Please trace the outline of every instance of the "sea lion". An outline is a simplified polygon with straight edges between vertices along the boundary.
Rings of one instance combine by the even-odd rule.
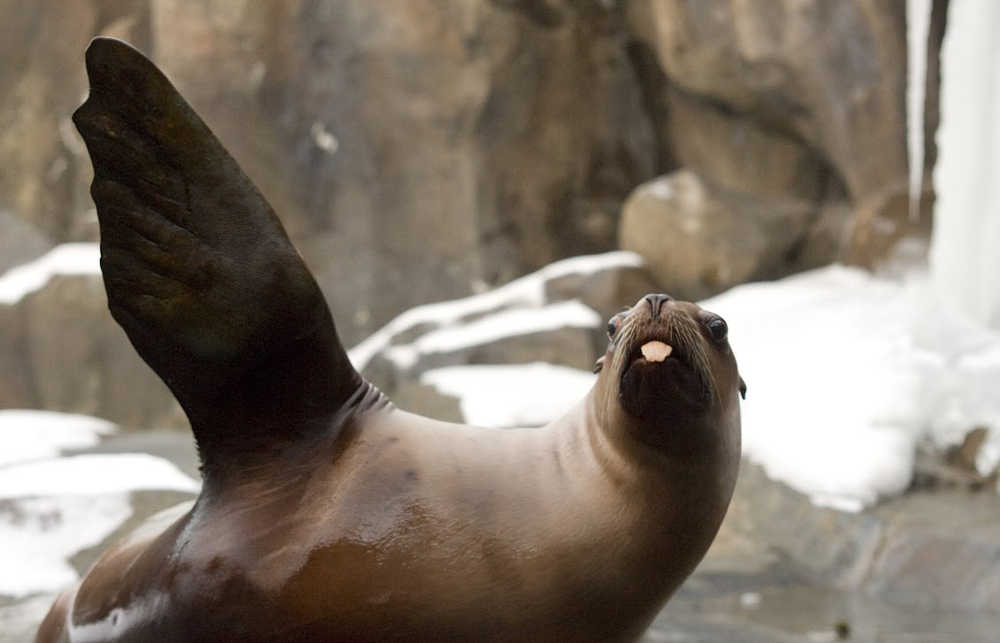
[[[663,295],[647,295],[609,322],[609,344],[592,391],[565,415],[542,429],[491,430],[441,422],[398,410],[351,366],[319,289],[269,205],[190,107],[151,62],[125,43],[99,37],[86,52],[91,95],[73,116],[95,164],[94,195],[101,227],[102,264],[111,312],[142,356],[173,391],[189,418],[202,462],[203,488],[193,506],[168,511],[104,553],[80,583],[59,596],[39,629],[38,642],[71,641],[614,641],[635,639],[702,558],[723,519],[735,484],[740,452],[740,377],[721,317]]]

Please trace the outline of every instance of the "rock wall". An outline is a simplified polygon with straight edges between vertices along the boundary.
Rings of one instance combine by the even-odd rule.
[[[652,199],[649,185],[637,192],[626,206],[621,226],[622,246],[645,254],[656,277],[686,297],[703,297],[744,281],[770,278],[837,260],[872,266],[905,234],[925,231],[928,223],[908,221],[905,90],[906,74],[906,3],[883,0],[799,1],[654,0],[630,4],[633,29],[654,55],[667,80],[661,87],[672,154],[685,171],[658,179],[659,192],[685,193],[690,196]],[[946,1],[935,3],[930,52],[927,127],[932,134],[937,124],[937,55]],[[649,239],[669,233],[672,243],[655,255]],[[928,136],[925,177],[934,163],[933,136]]]
[[[90,164],[68,118],[86,91],[82,54],[91,35],[123,36],[153,56],[272,200],[330,299],[347,342],[353,343],[406,307],[481,291],[566,256],[613,249],[619,242],[643,252],[664,288],[689,297],[707,294],[744,280],[772,277],[842,257],[870,264],[904,228],[906,172],[903,97],[905,4],[886,0],[729,2],[722,0],[422,0],[386,3],[351,0],[238,1],[222,0],[91,0],[61,5],[0,0],[0,51],[6,63],[0,73],[0,251],[0,270],[32,258],[58,242],[96,239],[95,214],[87,192]],[[666,226],[621,218],[621,204],[637,185],[682,168],[690,174],[665,179],[699,185],[705,199],[693,212],[661,216],[709,219],[710,238],[689,235],[657,236],[646,246],[632,242]],[[679,277],[668,259],[678,248],[687,248],[692,276]],[[732,266],[698,260],[733,254]]]

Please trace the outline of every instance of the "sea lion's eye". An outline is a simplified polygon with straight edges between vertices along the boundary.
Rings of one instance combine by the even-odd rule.
[[[621,324],[621,315],[615,315],[609,319],[607,328],[607,332],[609,340],[613,340],[615,335],[619,329]]]
[[[724,319],[720,317],[714,317],[706,323],[706,325],[714,340],[720,342],[726,339],[728,332],[728,326]]]

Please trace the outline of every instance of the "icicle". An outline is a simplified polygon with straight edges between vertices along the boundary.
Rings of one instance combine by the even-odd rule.
[[[919,220],[923,178],[924,154],[924,112],[928,34],[933,0],[906,0],[908,70],[907,77],[907,134],[909,175],[909,216],[911,221]]]

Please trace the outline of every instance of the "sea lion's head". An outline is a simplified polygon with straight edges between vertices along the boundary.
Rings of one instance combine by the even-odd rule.
[[[699,442],[701,437],[693,431],[711,431],[720,426],[739,425],[739,398],[747,392],[728,341],[728,327],[725,319],[693,303],[680,301],[663,294],[650,294],[643,297],[633,306],[613,316],[608,323],[609,344],[605,355],[599,359],[596,368],[600,373],[596,394],[600,397],[599,406],[608,421],[633,433],[640,441],[654,446],[677,442],[678,438],[685,442]],[[678,431],[687,431],[687,435],[670,434]]]

